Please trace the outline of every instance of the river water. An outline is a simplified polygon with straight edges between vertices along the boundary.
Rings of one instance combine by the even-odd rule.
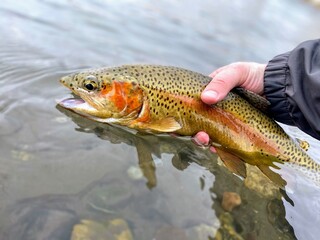
[[[91,239],[118,239],[113,234],[125,233],[121,239],[241,239],[318,239],[320,219],[320,190],[299,175],[289,175],[286,191],[276,189],[252,167],[252,178],[244,181],[231,173],[218,162],[217,156],[192,144],[190,140],[163,136],[144,135],[112,126],[91,122],[56,106],[56,100],[69,94],[68,90],[58,84],[59,78],[69,73],[90,67],[109,66],[131,63],[146,63],[178,66],[208,74],[218,67],[236,61],[249,61],[266,62],[274,56],[289,50],[302,41],[320,37],[320,10],[304,1],[249,0],[227,1],[196,1],[100,0],[87,1],[39,0],[15,1],[3,0],[0,6],[0,234],[1,239]],[[308,153],[318,161],[320,152],[319,143],[295,128],[284,127],[292,137],[307,140],[311,145]],[[223,204],[229,191],[241,198],[241,204],[228,212]]]

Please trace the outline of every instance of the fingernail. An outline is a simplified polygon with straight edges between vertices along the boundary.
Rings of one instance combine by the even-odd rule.
[[[207,90],[207,92],[206,90],[203,94],[206,96],[204,97],[208,97],[212,99],[216,100],[217,96],[218,98],[218,93],[215,91],[211,90]]]

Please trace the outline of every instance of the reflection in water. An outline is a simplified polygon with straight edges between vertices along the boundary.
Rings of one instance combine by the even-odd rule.
[[[102,234],[110,234],[114,231],[104,226],[102,232],[95,229],[102,224],[106,226],[116,219],[122,223],[121,231],[130,232],[139,239],[151,239],[156,236],[160,239],[170,239],[163,236],[174,238],[177,231],[187,239],[206,239],[210,236],[219,239],[268,238],[275,239],[281,237],[288,239],[294,238],[293,231],[285,218],[285,212],[280,193],[264,175],[256,171],[256,176],[248,180],[247,184],[213,160],[210,152],[204,151],[185,139],[175,138],[165,136],[143,135],[105,124],[98,124],[83,118],[78,115],[58,107],[58,109],[68,115],[79,126],[78,130],[95,134],[100,138],[115,144],[127,144],[136,146],[140,167],[146,180],[146,185],[152,192],[134,186],[145,182],[138,177],[133,181],[129,181],[130,175],[126,179],[117,175],[108,174],[98,180],[93,182],[78,193],[70,195],[49,195],[23,200],[10,207],[5,214],[13,221],[5,227],[3,234],[8,239],[34,239],[40,236],[45,236],[49,239],[67,239],[72,235],[77,235],[79,230],[84,228],[98,236]],[[163,198],[162,193],[157,190],[156,158],[160,159],[162,154],[170,154],[173,166],[180,170],[188,171],[188,166],[196,164],[214,174],[214,180],[210,174],[201,175],[198,187],[199,193],[187,199],[180,199],[176,201],[169,200],[160,213],[157,204],[163,204],[159,199]],[[223,205],[223,196],[226,191],[237,193],[242,200],[240,205],[228,210]],[[206,203],[198,203],[197,199],[208,201],[202,195],[211,195],[211,201]],[[172,221],[176,222],[177,228],[168,230],[167,224]],[[264,183],[264,188],[248,187],[253,186],[255,182]],[[148,231],[141,232],[140,226],[147,225],[151,223]],[[181,205],[188,204],[192,211],[188,213]],[[270,189],[275,189],[267,196],[265,191],[268,184]],[[178,215],[174,217],[168,215],[170,211],[176,211]],[[80,224],[81,219],[90,219],[90,224],[85,220]],[[34,219],[31,223],[25,219]],[[185,213],[179,212],[182,208]],[[176,181],[182,181],[178,177]],[[175,191],[181,191],[174,187]],[[194,216],[195,210],[198,216]],[[123,225],[123,221],[128,224]],[[278,231],[273,231],[274,227]]]
[[[107,125],[98,125],[87,120],[71,116],[78,125],[75,132],[72,122],[55,108],[55,100],[67,93],[57,82],[60,77],[83,68],[139,63],[174,65],[204,73],[208,73],[217,67],[238,60],[244,60],[265,62],[278,53],[287,51],[303,40],[319,37],[319,10],[299,0],[290,1],[262,0],[237,1],[231,3],[223,1],[200,1],[196,4],[190,0],[184,2],[163,0],[153,1],[142,0],[96,1],[31,0],[27,1],[2,1],[0,8],[0,183],[0,239],[63,239],[69,239],[73,232],[74,239],[86,231],[95,240],[100,235],[108,236],[112,233],[124,233],[129,240],[131,232],[134,239],[207,239],[210,235],[222,239],[317,239],[319,235],[320,190],[309,184],[300,176],[288,176],[294,180],[290,188],[281,193],[252,168],[244,181],[233,175],[218,163],[215,156],[183,139],[132,133]],[[309,152],[316,160],[319,155],[319,142],[308,138],[298,131],[289,128],[288,132],[297,139],[307,139],[311,146]],[[241,198],[241,204],[236,207],[237,201],[226,197],[228,191]],[[227,200],[234,205],[230,213],[224,209]]]

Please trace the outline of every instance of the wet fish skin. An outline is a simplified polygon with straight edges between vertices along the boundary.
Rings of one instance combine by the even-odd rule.
[[[183,135],[191,136],[200,131],[207,132],[222,158],[226,158],[226,154],[238,163],[237,159],[260,167],[264,172],[268,171],[265,166],[274,166],[274,162],[286,163],[298,168],[314,179],[314,172],[320,172],[320,165],[313,160],[293,142],[291,138],[283,131],[281,127],[234,91],[230,92],[225,99],[214,105],[208,106],[201,101],[201,93],[207,84],[211,81],[210,77],[191,71],[175,67],[148,65],[126,65],[118,67],[93,69],[67,76],[61,79],[62,83],[86,101],[86,105],[76,104],[70,107],[62,101],[61,105],[94,120],[102,122],[112,122],[140,130],[156,132],[172,132]]]

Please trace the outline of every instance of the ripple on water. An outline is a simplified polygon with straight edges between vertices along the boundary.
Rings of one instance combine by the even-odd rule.
[[[22,127],[22,125],[21,121],[18,120],[7,115],[1,114],[0,117],[0,137],[13,135],[14,134],[18,132]]]

